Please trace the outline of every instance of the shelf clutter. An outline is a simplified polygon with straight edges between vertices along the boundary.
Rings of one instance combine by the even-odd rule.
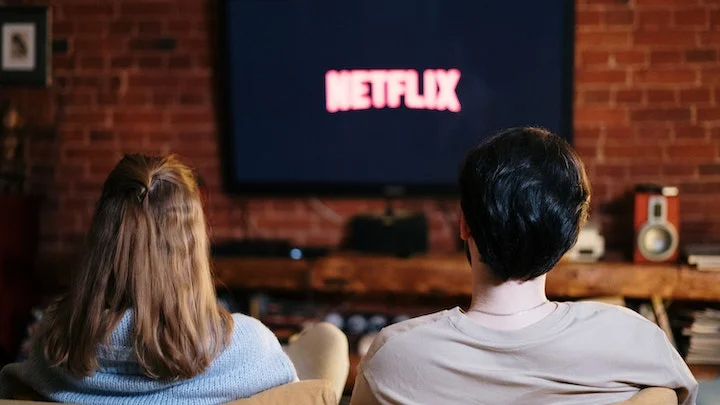
[[[450,296],[469,296],[471,292],[470,274],[465,257],[461,255],[433,255],[404,258],[337,253],[312,260],[295,260],[284,258],[221,257],[214,260],[218,285],[242,289],[267,289],[364,294],[396,294]],[[549,296],[567,298],[579,298],[603,296],[621,296],[631,298],[646,298],[657,297],[693,301],[720,301],[720,272],[708,272],[698,271],[687,265],[667,264],[636,264],[618,261],[614,262],[580,263],[562,262],[548,274],[547,291]]]
[[[720,365],[720,310],[710,308],[706,308],[701,310],[696,310],[686,311],[679,316],[677,321],[680,334],[679,339],[682,343],[682,349],[686,354],[685,358],[688,363],[702,365]]]

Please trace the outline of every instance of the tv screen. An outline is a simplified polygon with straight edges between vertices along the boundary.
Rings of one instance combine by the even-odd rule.
[[[469,148],[504,128],[523,125],[541,126],[570,139],[572,116],[573,2],[565,0],[530,1],[522,0],[224,0],[222,38],[223,71],[220,90],[224,93],[224,149],[229,190],[244,193],[328,195],[363,195],[446,194],[455,192],[459,165]]]

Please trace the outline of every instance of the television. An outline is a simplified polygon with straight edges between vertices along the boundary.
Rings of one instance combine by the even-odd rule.
[[[229,191],[243,194],[329,196],[439,196],[456,194],[458,168],[469,148],[504,128],[527,125],[544,127],[572,141],[572,127],[574,2],[565,0],[526,1],[516,0],[221,0],[219,82],[225,179]]]

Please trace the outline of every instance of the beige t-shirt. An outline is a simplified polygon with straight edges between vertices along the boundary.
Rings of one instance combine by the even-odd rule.
[[[675,388],[681,405],[695,405],[698,385],[687,366],[661,330],[657,326],[629,309],[595,302],[560,303],[554,312],[535,324],[518,330],[502,331],[486,328],[470,319],[458,308],[421,317],[387,327],[378,336],[358,367],[358,374],[351,404],[420,404],[443,405],[466,404],[613,404],[629,399],[642,388],[652,386]]]

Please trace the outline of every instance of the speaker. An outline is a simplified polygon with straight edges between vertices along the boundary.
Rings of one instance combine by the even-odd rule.
[[[634,227],[635,233],[633,258],[635,263],[652,262],[659,263],[676,261],[678,257],[679,235],[678,231],[680,219],[678,189],[674,187],[664,187],[656,185],[641,185],[636,187],[634,203]]]
[[[413,214],[360,215],[353,217],[349,223],[344,247],[350,250],[368,253],[387,254],[402,257],[407,257],[414,254],[427,252],[429,243],[428,236],[428,221],[423,213]]]

